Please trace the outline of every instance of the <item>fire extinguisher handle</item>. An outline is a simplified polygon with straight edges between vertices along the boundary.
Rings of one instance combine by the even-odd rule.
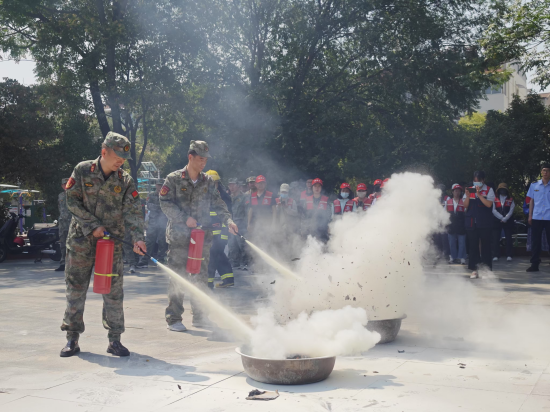
[[[110,237],[110,233],[108,231],[104,231],[104,236],[106,237]]]

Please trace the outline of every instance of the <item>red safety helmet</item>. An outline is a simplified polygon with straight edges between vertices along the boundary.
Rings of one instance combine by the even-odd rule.
[[[351,190],[350,187],[349,183],[342,183],[340,187],[340,189],[342,189],[346,188]]]
[[[454,184],[452,185],[452,189],[450,190],[454,191],[453,190],[458,188],[459,189],[463,190],[463,187],[458,184]]]
[[[382,180],[380,179],[376,179],[373,184],[373,185],[377,186],[375,185],[380,185],[382,184]]]
[[[256,183],[262,182],[266,182],[266,180],[264,176],[262,175],[260,175],[256,177],[255,182]]]
[[[387,178],[383,180],[383,183],[385,183],[389,181],[390,179],[391,178]]]
[[[312,186],[316,184],[318,184],[323,185],[323,181],[319,178],[315,178],[312,182]]]
[[[366,184],[362,183],[359,183],[356,190],[359,191],[366,191],[367,189],[367,188]]]

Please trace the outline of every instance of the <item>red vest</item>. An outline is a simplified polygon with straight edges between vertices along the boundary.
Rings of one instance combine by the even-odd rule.
[[[264,194],[264,196],[261,204],[264,205],[270,205],[273,194],[272,192],[266,191]],[[258,205],[258,201],[257,192],[253,192],[251,195],[251,203],[254,207]]]
[[[513,198],[511,197],[507,197],[503,205],[502,202],[501,204],[500,197],[498,196],[496,197],[495,198],[495,208],[499,213],[503,215],[507,215],[513,202]]]
[[[364,198],[362,209],[364,211],[368,210],[368,209],[372,204],[372,199]],[[357,197],[352,200],[359,205],[360,199],[361,198]]]
[[[348,199],[344,207],[344,213],[353,211],[354,200],[352,199]],[[334,213],[337,214],[342,214],[341,204],[340,203],[339,199],[335,199],[334,202]]]
[[[295,201],[291,198],[289,198],[286,206],[289,207],[291,207],[293,205],[293,201]],[[276,198],[276,204],[279,205],[281,204],[280,198]],[[265,201],[265,196],[264,199]]]
[[[455,212],[454,207],[454,203],[452,198],[448,198],[446,202],[446,209],[449,213],[453,213]],[[459,212],[464,212],[465,210],[463,202],[463,199],[460,199],[457,206],[456,210],[457,214]]]
[[[475,187],[470,187],[470,199],[476,199],[476,192]],[[479,194],[486,198],[489,192],[489,188],[486,190],[481,190]]]
[[[317,207],[318,210],[326,210],[328,205],[328,197],[326,196],[321,196],[321,198]],[[314,205],[313,202],[313,195],[306,197],[306,209],[309,210],[313,210]]]
[[[302,191],[300,196],[300,200],[306,200],[307,196],[307,192],[306,191]]]

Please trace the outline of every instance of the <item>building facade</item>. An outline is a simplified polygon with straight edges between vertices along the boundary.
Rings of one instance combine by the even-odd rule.
[[[502,85],[489,88],[485,92],[486,100],[480,100],[478,112],[485,113],[490,110],[497,110],[503,112],[510,106],[514,95],[517,95],[524,99],[528,95],[527,82],[527,77],[522,71],[521,73],[516,63],[507,63],[502,65],[502,70],[512,70],[513,72],[508,81]]]

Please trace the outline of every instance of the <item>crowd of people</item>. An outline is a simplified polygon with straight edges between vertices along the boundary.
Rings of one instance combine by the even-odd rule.
[[[124,253],[131,272],[150,265],[148,253],[161,262],[166,254],[166,263],[178,274],[201,288],[213,288],[216,272],[222,280],[215,287],[234,287],[234,268],[247,270],[252,258],[244,237],[259,245],[277,245],[281,250],[294,248],[296,238],[302,245],[304,238],[311,236],[324,243],[329,239],[329,222],[350,213],[366,213],[384,194],[384,186],[389,180],[376,179],[371,187],[364,183],[357,184],[354,191],[349,182],[342,183],[337,194],[323,191],[323,182],[321,178],[308,179],[302,188],[298,182],[281,184],[277,194],[267,190],[267,179],[264,175],[251,176],[244,182],[231,178],[226,189],[215,170],[203,171],[210,156],[208,144],[203,141],[191,141],[187,165],[156,182],[156,190],[147,196],[145,220],[139,193],[131,176],[120,168],[125,160],[130,158],[130,143],[126,137],[109,131],[102,145],[101,154],[97,159],[83,162],[76,166],[70,178],[62,182],[64,193],[59,197],[60,229],[66,263],[57,269],[65,271],[67,305],[61,327],[67,334],[67,343],[60,353],[60,357],[70,357],[80,352],[79,337],[84,331],[83,314],[87,291],[94,268],[96,243],[110,232],[117,241],[124,236],[129,247]],[[451,215],[446,233],[437,234],[434,242],[449,258],[449,263],[468,264],[473,279],[477,277],[480,264],[492,270],[492,262],[499,259],[501,232],[505,235],[507,260],[512,259],[512,242],[514,202],[505,183],[500,183],[495,191],[493,186],[485,182],[485,172],[479,170],[473,174],[473,185],[452,185],[449,195],[442,186],[441,206]],[[550,165],[543,165],[541,172],[542,179],[531,184],[524,205],[530,227],[528,243],[532,250],[530,272],[539,270],[543,233],[550,244]],[[108,352],[118,356],[129,356],[129,350],[120,343],[120,336],[124,332],[123,295],[123,261],[122,244],[118,242],[114,245],[112,274],[100,275],[112,277],[110,292],[104,293],[103,324],[108,331]],[[171,276],[165,318],[169,330],[180,333],[188,329],[182,323],[184,293]],[[191,295],[193,326],[208,327],[210,323],[203,307]],[[191,257],[192,232],[197,227],[204,228],[202,257]],[[189,259],[200,261],[200,269],[192,274],[185,269]],[[261,272],[261,262],[254,261],[254,272]]]

